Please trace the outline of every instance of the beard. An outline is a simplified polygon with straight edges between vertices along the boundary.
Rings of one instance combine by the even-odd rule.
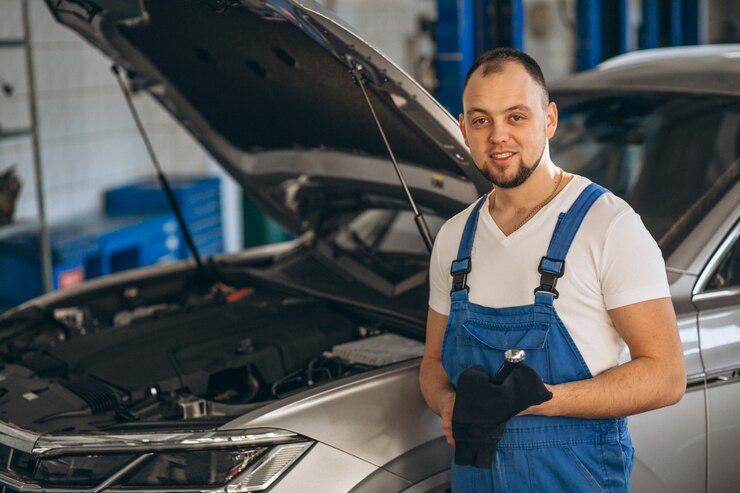
[[[523,184],[534,172],[537,168],[544,154],[545,149],[545,145],[544,143],[539,156],[533,163],[529,164],[522,161],[522,162],[517,171],[517,173],[514,177],[507,181],[497,178],[486,166],[480,169],[481,173],[496,187],[505,188],[514,188]]]

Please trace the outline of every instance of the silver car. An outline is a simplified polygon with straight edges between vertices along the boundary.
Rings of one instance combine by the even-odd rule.
[[[740,415],[735,411],[740,405],[740,133],[740,44],[642,51],[613,59],[588,72],[576,75],[553,85],[551,93],[560,110],[560,123],[552,146],[553,160],[600,183],[627,200],[637,212],[662,249],[683,345],[688,379],[686,393],[678,405],[632,417],[628,423],[633,436],[636,458],[632,479],[635,492],[737,492],[740,478]]]
[[[316,4],[291,0],[195,1],[47,0],[52,13],[126,71],[130,89],[146,91],[182,123],[242,186],[251,199],[297,238],[292,241],[213,258],[199,265],[191,261],[122,273],[29,301],[0,318],[0,481],[8,491],[103,491],[440,492],[448,490],[451,451],[441,434],[439,418],[426,408],[417,386],[426,310],[428,250],[389,154],[388,146],[431,233],[490,186],[476,171],[452,117],[408,76]],[[740,100],[738,46],[705,53],[623,59],[553,87],[563,118],[553,147],[556,161],[593,178],[631,201],[665,252],[690,376],[686,395],[679,405],[631,419],[637,457],[633,481],[636,492],[732,491],[740,478],[740,416],[735,411],[740,402],[740,341],[738,255]]]

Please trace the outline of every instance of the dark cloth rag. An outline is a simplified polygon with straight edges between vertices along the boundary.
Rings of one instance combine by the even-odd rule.
[[[455,465],[471,465],[478,468],[491,468],[497,445],[503,436],[507,420],[531,406],[540,404],[551,399],[553,394],[548,391],[536,371],[523,363],[506,363],[512,366],[504,371],[509,374],[500,382],[495,376],[490,376],[482,366],[476,365],[464,370],[459,377],[452,419],[452,429],[455,442]]]

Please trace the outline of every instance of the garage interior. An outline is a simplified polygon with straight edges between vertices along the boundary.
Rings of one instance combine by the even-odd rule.
[[[87,279],[135,267],[178,260],[189,256],[156,187],[152,162],[107,60],[78,36],[57,24],[42,0],[4,0],[0,5],[0,178],[0,247],[2,259],[0,274],[0,307],[7,308],[44,292],[78,284]],[[731,0],[621,0],[613,3],[594,0],[416,0],[412,2],[343,0],[323,0],[322,4],[336,14],[408,72],[455,115],[459,110],[459,92],[466,69],[479,53],[499,45],[524,49],[540,62],[548,82],[591,67],[615,55],[641,49],[740,41],[740,4]],[[243,196],[238,186],[166,111],[141,91],[132,96],[165,175],[178,179],[177,192],[182,200],[200,193],[213,194],[202,212],[190,218],[211,224],[202,246],[206,255],[287,239],[287,235]],[[152,193],[154,203],[129,211],[131,198],[146,202]],[[161,244],[158,250],[142,251],[153,243]],[[147,235],[165,228],[156,240]],[[147,220],[135,219],[147,213]]]

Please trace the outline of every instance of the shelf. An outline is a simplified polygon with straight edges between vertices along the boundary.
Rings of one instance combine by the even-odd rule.
[[[27,233],[38,232],[39,228],[39,222],[34,220],[22,220],[5,225],[0,225],[0,240],[2,240]]]
[[[33,130],[30,128],[14,128],[9,129],[0,129],[0,140],[15,138],[30,136],[32,136]]]
[[[24,46],[26,42],[25,38],[16,38],[18,39],[10,38],[5,39],[0,39],[0,48],[11,48]]]

